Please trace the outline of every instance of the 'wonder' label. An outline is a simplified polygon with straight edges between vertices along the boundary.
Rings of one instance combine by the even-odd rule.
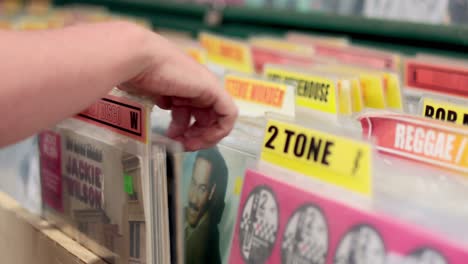
[[[229,94],[233,97],[240,110],[240,116],[263,116],[268,112],[273,112],[291,116],[295,116],[295,101],[293,88],[286,85],[286,84],[246,77],[242,77],[234,75],[228,75],[225,79],[225,88]]]
[[[202,33],[200,36],[200,42],[204,49],[205,48],[208,60],[212,62],[220,65],[232,70],[245,73],[253,73],[254,69],[250,49],[248,45],[240,41],[233,40],[206,33]]]
[[[371,195],[372,153],[371,147],[369,144],[303,127],[274,120],[270,120],[266,127],[265,136],[261,156],[262,160],[305,175],[314,178],[339,186],[364,195]]]
[[[468,125],[468,107],[450,102],[425,97],[422,101],[422,112],[421,114],[425,117],[453,123],[461,125]]]
[[[272,67],[266,67],[264,73],[267,78],[274,80],[287,82],[296,84],[296,103],[298,106],[305,107],[310,109],[332,114],[338,114],[339,112],[335,82],[327,78],[323,78],[310,74],[293,71],[294,70],[279,69]]]
[[[468,139],[468,132],[455,126],[451,126],[440,122],[427,120],[419,117],[392,114],[389,115],[363,116],[359,118],[363,128],[363,133],[370,138],[375,138],[380,151],[410,159],[420,161],[430,165],[434,164],[444,168],[456,170],[462,172],[468,172],[468,151],[467,147]]]

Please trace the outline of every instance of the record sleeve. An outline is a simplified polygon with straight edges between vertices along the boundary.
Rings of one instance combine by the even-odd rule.
[[[192,153],[188,153],[184,162],[182,202],[185,212],[184,218],[185,252],[186,263],[228,263],[228,260],[240,193],[242,187],[244,170],[254,161],[254,155],[218,143],[217,147]]]
[[[246,174],[244,186],[241,197],[230,258],[230,263],[297,263],[338,264],[360,263],[364,264],[393,263],[462,263],[467,256],[468,249],[424,228],[397,220],[390,216],[361,207],[357,207],[346,202],[337,200],[320,192],[317,185],[313,184],[305,177],[295,177],[283,170],[272,170],[267,174],[263,172],[249,170]]]
[[[109,263],[153,263],[155,259],[154,248],[163,244],[155,243],[151,216],[154,210],[152,192],[150,185],[152,176],[165,176],[164,171],[155,172],[150,167],[151,153],[149,131],[149,115],[152,105],[144,99],[134,97],[115,89],[113,92],[100,100],[78,115],[61,122],[53,128],[43,132],[39,135],[40,157],[40,167],[43,203],[43,216],[73,238]]]

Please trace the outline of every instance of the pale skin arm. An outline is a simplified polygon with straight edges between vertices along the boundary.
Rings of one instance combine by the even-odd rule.
[[[118,85],[151,96],[160,107],[172,110],[173,118],[168,135],[182,142],[189,151],[211,146],[216,143],[231,130],[237,114],[237,110],[231,99],[219,85],[215,77],[205,69],[180,52],[161,37],[135,25],[123,22],[111,22],[88,25],[82,25],[59,30],[48,31],[20,32],[0,31],[0,103],[0,111],[3,115],[0,124],[0,146],[10,144],[51,126],[63,119],[79,112]],[[190,125],[190,115],[198,121]]]

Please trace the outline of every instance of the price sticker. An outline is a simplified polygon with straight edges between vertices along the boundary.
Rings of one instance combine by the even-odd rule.
[[[296,125],[273,120],[270,120],[266,127],[265,136],[261,156],[262,160],[276,165],[305,175],[367,196],[371,196],[372,180],[372,152],[371,145],[366,143],[343,137],[333,135],[312,129],[306,128]]]

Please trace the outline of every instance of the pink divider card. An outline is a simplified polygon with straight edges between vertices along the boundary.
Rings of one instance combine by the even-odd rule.
[[[259,264],[263,263],[320,264],[388,264],[392,263],[417,264],[459,264],[468,262],[468,248],[453,243],[413,225],[402,223],[390,217],[367,212],[304,190],[252,171],[247,171],[245,178],[230,255],[230,263],[240,263]]]

